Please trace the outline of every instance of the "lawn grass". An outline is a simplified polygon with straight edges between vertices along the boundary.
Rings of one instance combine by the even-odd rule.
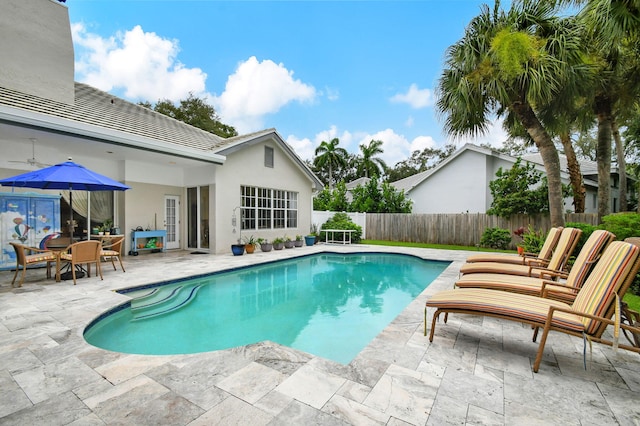
[[[377,240],[362,240],[361,244],[392,246],[401,246],[421,248],[426,248],[448,250],[456,250],[481,251],[497,252],[516,253],[512,250],[498,250],[494,249],[464,246],[431,244],[407,242],[401,242]],[[623,299],[629,306],[634,311],[640,312],[640,296],[627,292]]]
[[[629,308],[637,312],[640,312],[640,296],[632,294],[628,292],[625,296],[623,300],[628,304]]]
[[[482,247],[477,247],[454,245],[448,245],[432,244],[408,242],[385,241],[381,240],[366,240],[362,239],[360,243],[364,244],[390,246],[400,246],[420,248],[426,248],[448,250],[457,250],[480,251],[494,252],[515,253],[517,252],[514,250],[501,250]]]

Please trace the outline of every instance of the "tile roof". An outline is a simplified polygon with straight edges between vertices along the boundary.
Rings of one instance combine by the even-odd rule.
[[[75,82],[75,104],[68,104],[47,99],[6,88],[0,87],[0,104],[36,113],[40,113],[88,125],[98,126],[105,129],[116,131],[199,150],[210,151],[225,143],[225,139],[139,105],[127,101],[85,84]]]

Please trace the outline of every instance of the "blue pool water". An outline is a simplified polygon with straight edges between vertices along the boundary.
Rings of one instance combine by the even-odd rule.
[[[319,356],[347,364],[446,268],[450,262],[430,261],[407,255],[375,253],[340,254],[324,253],[261,265],[140,289],[125,290],[132,300],[102,316],[87,327],[84,336],[91,345],[118,352],[155,355],[195,353],[229,348],[269,340]]]

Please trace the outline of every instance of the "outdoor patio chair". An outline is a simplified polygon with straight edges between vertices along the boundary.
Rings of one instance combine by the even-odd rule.
[[[515,275],[545,278],[556,280],[560,277],[566,278],[567,274],[565,267],[570,256],[573,252],[577,244],[582,233],[581,229],[573,228],[563,228],[559,241],[549,262],[546,267],[540,267],[533,265],[521,265],[493,262],[481,262],[467,263],[463,264],[460,270],[460,275],[479,273],[493,273]]]
[[[77,267],[82,268],[82,265],[86,265],[87,276],[91,277],[91,264],[96,264],[97,274],[99,274],[102,281],[103,278],[101,268],[100,256],[101,246],[100,241],[92,240],[87,240],[71,244],[60,256],[61,261],[66,261],[71,265],[71,269],[74,285],[76,285],[76,275]]]
[[[632,332],[640,331],[637,327],[621,324],[619,314],[612,320],[616,307],[634,279],[640,267],[640,247],[626,242],[614,241],[607,248],[580,290],[572,304],[541,297],[494,290],[472,288],[447,290],[436,293],[425,304],[425,336],[427,331],[427,308],[436,308],[432,321],[429,341],[433,341],[435,325],[441,313],[458,313],[494,317],[529,324],[534,327],[533,341],[536,340],[539,328],[544,328],[533,367],[534,372],[538,372],[548,334],[552,330],[640,353],[640,348],[616,342],[620,328]],[[614,342],[601,337],[609,325],[614,325]]]
[[[493,273],[479,273],[465,274],[455,283],[455,287],[462,288],[481,288],[508,291],[518,293],[542,296],[543,291],[547,291],[548,297],[570,303],[574,300],[578,291],[582,286],[588,275],[606,248],[615,238],[614,234],[605,230],[596,230],[588,238],[573,264],[565,282],[561,282],[532,277]]]
[[[125,272],[121,256],[122,252],[122,247],[124,243],[124,236],[116,237],[117,238],[112,239],[110,243],[102,245],[101,249],[100,256],[111,261],[114,270],[117,270],[114,259],[117,258],[120,264],[122,271]]]
[[[18,243],[10,242],[15,251],[16,257],[16,270],[13,279],[11,283],[13,287],[21,267],[22,269],[22,276],[20,281],[18,287],[22,287],[26,275],[26,271],[29,265],[47,262],[47,278],[51,278],[49,265],[52,263],[58,263],[58,258],[57,254],[51,251],[23,245]]]
[[[547,266],[557,245],[561,235],[563,227],[552,227],[549,232],[539,253],[535,254],[531,253],[516,254],[500,253],[486,253],[471,255],[465,261],[469,263],[480,262],[493,262],[515,264],[540,266],[544,267]]]

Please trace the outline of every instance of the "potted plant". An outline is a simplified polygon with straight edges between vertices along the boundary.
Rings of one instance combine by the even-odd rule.
[[[294,247],[294,243],[291,239],[290,237],[286,236],[284,238],[284,247],[287,248],[292,248]]]
[[[239,238],[237,244],[232,244],[231,248],[232,250],[233,255],[236,256],[243,255],[245,250],[245,244],[242,244],[241,240]]]
[[[266,252],[268,252],[272,250],[273,248],[273,244],[267,241],[269,240],[263,238],[259,238],[256,240],[258,245],[260,245],[261,251]]]
[[[281,238],[278,237],[273,240],[273,246],[274,250],[282,250],[284,246],[284,240]]]
[[[110,235],[113,223],[114,222],[110,219],[106,219],[102,225],[103,229],[105,235]]]
[[[302,247],[304,242],[301,235],[296,235],[295,241],[294,242],[294,246],[297,247]]]
[[[254,253],[256,246],[258,243],[256,238],[252,235],[250,237],[246,237],[244,238],[245,246],[245,250],[247,254],[251,254]]]
[[[311,234],[306,236],[305,237],[305,244],[308,246],[312,246],[315,244],[316,236]]]

